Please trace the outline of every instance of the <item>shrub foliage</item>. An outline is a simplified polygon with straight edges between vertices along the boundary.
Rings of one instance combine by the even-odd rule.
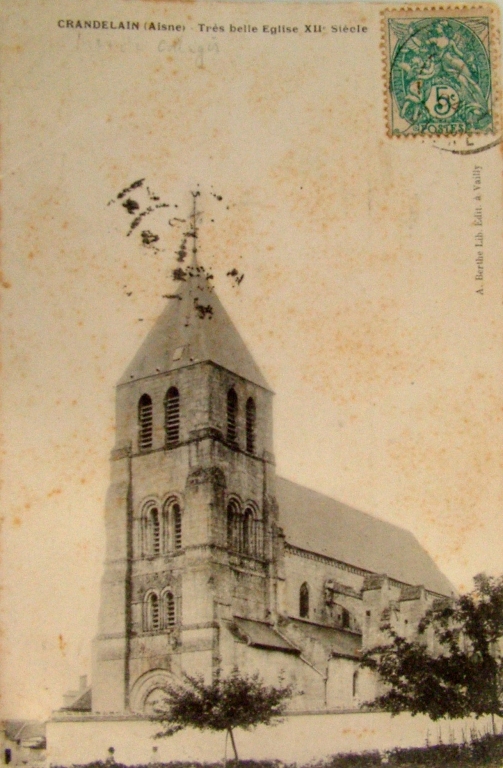
[[[201,676],[184,675],[184,684],[167,686],[165,690],[165,700],[158,707],[155,719],[161,721],[163,728],[158,737],[169,736],[189,726],[201,730],[226,731],[230,737],[236,761],[238,757],[233,730],[238,727],[248,730],[260,724],[271,725],[278,723],[293,692],[293,685],[283,685],[281,679],[278,686],[265,686],[258,674],[243,676],[235,666],[229,677],[223,678],[219,670],[208,685]]]
[[[375,670],[388,686],[388,690],[368,705],[372,708],[385,710],[395,714],[404,711],[427,714],[434,720],[444,717],[459,718],[471,715],[503,715],[502,683],[503,667],[500,645],[503,634],[503,576],[495,578],[482,574],[474,578],[475,590],[452,600],[438,601],[420,623],[418,638],[410,641],[402,637],[388,624],[383,628],[388,632],[391,642],[370,649],[362,656],[362,664]],[[432,652],[426,646],[423,636],[426,629],[431,626],[437,639],[437,652]]]

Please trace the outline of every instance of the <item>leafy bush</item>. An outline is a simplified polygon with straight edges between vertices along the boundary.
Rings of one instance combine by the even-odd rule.
[[[315,764],[308,768],[369,768],[382,765],[381,756],[378,751],[368,751],[361,753],[342,753],[333,757]]]
[[[417,748],[397,748],[383,754],[376,751],[335,755],[325,760],[310,764],[303,768],[371,768],[384,765],[390,768],[499,768],[503,765],[503,734],[497,735],[487,734],[467,744],[441,744],[433,746]],[[74,765],[70,768],[222,768],[222,763],[176,762],[129,766],[108,760],[106,761],[97,761],[83,765]],[[228,768],[301,768],[294,764],[289,765],[276,760],[242,760],[227,762]],[[53,768],[66,768],[63,766],[56,766]]]

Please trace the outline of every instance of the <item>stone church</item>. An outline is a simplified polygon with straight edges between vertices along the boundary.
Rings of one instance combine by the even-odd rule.
[[[180,680],[183,672],[203,674],[207,680],[218,667],[226,674],[236,665],[247,674],[258,670],[265,682],[276,683],[280,674],[297,686],[291,709],[313,711],[352,709],[375,695],[378,685],[369,672],[358,668],[361,650],[383,640],[380,628],[383,616],[388,616],[406,637],[415,632],[418,620],[433,601],[452,592],[452,587],[410,532],[276,475],[273,448],[273,393],[205,275],[194,260],[175,298],[171,299],[117,385],[116,408],[116,443],[111,455],[111,480],[106,503],[106,561],[102,585],[99,630],[93,650],[92,712],[98,714],[154,713],[165,683]]]

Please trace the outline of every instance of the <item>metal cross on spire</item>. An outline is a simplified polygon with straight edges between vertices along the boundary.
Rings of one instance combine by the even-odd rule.
[[[195,268],[197,267],[197,241],[198,235],[197,218],[201,215],[202,211],[197,210],[197,198],[200,194],[199,190],[191,193],[193,198],[193,203],[192,212],[190,217],[191,221],[190,235],[193,239],[192,254],[192,262],[191,266]]]

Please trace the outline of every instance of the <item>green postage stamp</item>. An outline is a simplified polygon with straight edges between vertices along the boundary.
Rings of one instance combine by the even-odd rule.
[[[388,133],[393,136],[423,135],[446,136],[494,133],[498,126],[498,113],[496,33],[498,17],[495,7],[490,5],[426,7],[409,5],[383,11],[383,30],[386,64]]]

